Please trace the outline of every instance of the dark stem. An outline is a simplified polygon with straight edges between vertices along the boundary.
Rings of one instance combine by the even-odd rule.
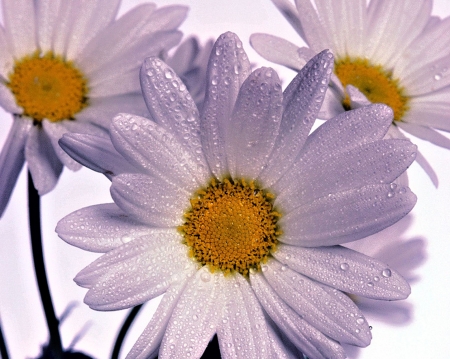
[[[131,309],[120,330],[115,343],[111,357],[111,359],[117,359],[119,356],[120,350],[127,333],[133,322],[138,313],[142,307],[142,304]]]
[[[29,220],[31,244],[36,278],[49,332],[50,337],[49,346],[54,354],[55,358],[63,358],[63,352],[59,328],[59,321],[56,317],[49,288],[44,261],[42,243],[41,230],[40,197],[34,186],[32,178],[30,173],[28,173],[28,187],[29,209]]]
[[[1,326],[1,321],[0,323],[0,354],[2,359],[9,359],[9,356],[7,348],[5,339],[4,338]]]

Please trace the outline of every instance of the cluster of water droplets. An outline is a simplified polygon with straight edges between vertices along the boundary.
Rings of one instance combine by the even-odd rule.
[[[162,61],[156,58],[150,58],[145,60],[144,64],[141,71],[141,84],[144,97],[152,119],[166,129],[168,132],[173,134],[196,163],[198,172],[205,174],[207,173],[206,164],[202,149],[200,131],[199,115],[198,110],[189,93],[186,87],[172,69]]]

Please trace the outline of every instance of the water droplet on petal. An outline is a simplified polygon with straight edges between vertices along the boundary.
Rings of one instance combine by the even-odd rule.
[[[201,273],[200,277],[203,282],[207,282],[210,281],[211,277],[211,276],[208,272],[204,272],[202,273]]]
[[[365,319],[361,317],[356,320],[357,324],[361,325],[364,324],[365,320]]]
[[[391,276],[392,274],[391,270],[388,268],[384,269],[382,272],[382,276],[387,278]]]
[[[340,265],[340,269],[344,271],[346,271],[350,268],[349,267],[348,263],[343,263]]]

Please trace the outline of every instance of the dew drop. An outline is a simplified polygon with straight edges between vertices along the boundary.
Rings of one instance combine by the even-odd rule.
[[[218,83],[218,78],[217,76],[213,76],[211,81],[212,85],[217,85]]]
[[[361,325],[364,324],[365,321],[364,318],[361,317],[356,320],[357,324]]]
[[[268,266],[266,265],[262,265],[261,268],[262,272],[266,272],[268,270]]]
[[[374,286],[374,283],[373,282],[369,282],[368,281],[367,286],[372,287]]]
[[[391,276],[392,274],[391,270],[388,268],[384,269],[382,272],[382,276],[387,278]]]
[[[435,74],[434,77],[435,80],[438,81],[442,79],[442,76],[439,74]]]
[[[200,277],[203,282],[209,282],[211,278],[211,275],[209,273],[205,272],[204,272],[202,273],[201,273]]]
[[[349,268],[349,267],[348,263],[343,263],[340,265],[340,269],[343,271],[347,271]]]
[[[169,79],[173,78],[173,74],[171,70],[167,69],[166,69],[164,73],[166,78]]]

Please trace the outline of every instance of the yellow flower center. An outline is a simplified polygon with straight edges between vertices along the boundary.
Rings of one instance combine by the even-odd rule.
[[[335,67],[335,73],[344,86],[352,85],[360,90],[367,98],[371,103],[383,103],[391,107],[394,113],[394,121],[400,121],[409,107],[409,97],[405,95],[404,89],[399,84],[399,80],[392,78],[392,73],[384,70],[381,66],[373,65],[366,59],[355,59],[345,58],[336,62]],[[343,102],[344,109],[351,109],[349,96],[347,94]]]
[[[82,74],[71,62],[67,62],[50,52],[42,56],[35,54],[16,61],[14,67],[13,71],[9,76],[9,82],[7,85],[15,96],[17,104],[22,107],[24,111],[24,115],[32,118],[38,121],[45,119],[55,122],[65,119],[72,119],[76,113],[77,113],[87,105],[87,82]]]
[[[186,222],[179,229],[183,235],[185,242],[189,247],[189,254],[203,265],[207,265],[211,271],[220,270],[226,273],[238,272],[246,276],[250,269],[259,270],[271,252],[276,248],[277,238],[281,233],[277,228],[277,224],[280,214],[273,209],[273,202],[274,196],[270,193],[260,189],[252,182],[248,183],[244,180],[230,180],[226,179],[220,183],[214,179],[208,187],[197,192],[191,200],[191,207],[185,214]]]

